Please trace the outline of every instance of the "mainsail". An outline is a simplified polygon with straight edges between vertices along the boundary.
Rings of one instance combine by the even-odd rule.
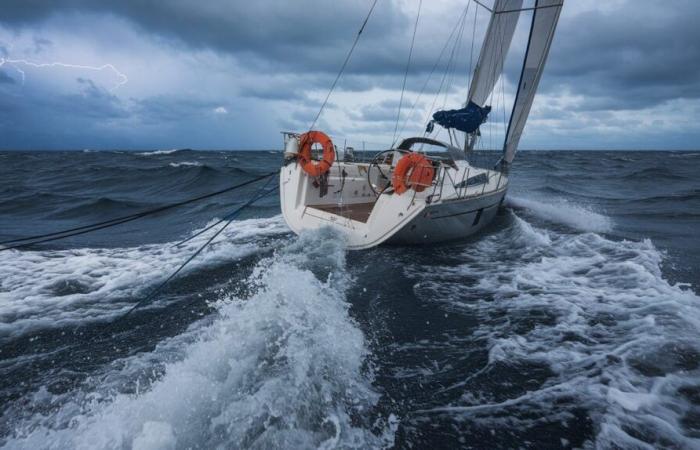
[[[483,108],[495,85],[502,71],[505,59],[509,49],[519,18],[523,0],[496,0],[493,7],[487,31],[483,43],[469,92],[467,104],[471,102]]]
[[[517,92],[506,135],[503,160],[508,164],[512,162],[518,147],[519,141],[529,114],[545,64],[552,41],[562,6],[564,0],[536,0],[525,58],[521,74]]]

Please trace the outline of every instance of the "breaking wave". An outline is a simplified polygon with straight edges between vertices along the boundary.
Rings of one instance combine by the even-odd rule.
[[[168,166],[177,168],[178,167],[199,167],[204,165],[200,162],[194,161],[184,161],[182,162],[172,162],[168,164],[170,165]]]
[[[344,241],[329,230],[321,230],[311,235],[303,235],[269,258],[260,261],[246,283],[252,293],[248,298],[224,295],[216,305],[216,312],[210,320],[193,324],[188,332],[161,344],[155,351],[122,361],[119,371],[114,367],[94,385],[101,387],[95,392],[82,391],[48,416],[38,415],[15,429],[14,435],[5,443],[5,448],[149,448],[368,448],[391,445],[392,427],[369,422],[367,412],[377,402],[379,395],[372,387],[372,376],[367,364],[368,350],[362,333],[349,315],[345,292],[350,282],[345,269]],[[147,368],[160,374],[139,382],[137,375]],[[123,386],[116,392],[109,392],[108,386]],[[36,395],[47,397],[44,401],[51,402],[50,394],[43,392]],[[379,430],[376,435],[369,431],[374,427]]]
[[[606,233],[612,231],[613,227],[613,221],[608,217],[582,205],[573,203],[561,198],[550,200],[543,200],[509,195],[506,198],[506,204],[511,207],[517,209],[525,209],[540,219],[547,221],[561,224],[576,230],[585,231],[590,231],[600,233]]]
[[[185,149],[172,149],[168,150],[161,150],[142,152],[138,152],[135,154],[142,156],[151,156],[166,155],[170,155],[178,152],[185,151]]]
[[[145,292],[150,286],[166,277],[209,238],[212,231],[195,238],[179,247],[171,243],[146,245],[128,248],[87,248],[64,250],[21,251],[13,250],[0,252],[0,338],[14,337],[36,329],[60,327],[95,320],[105,320],[124,312],[134,301],[134,297]],[[280,216],[269,219],[253,219],[235,222],[235,227],[228,227],[220,237],[186,268],[184,274],[202,267],[240,258],[269,248],[273,244],[265,239],[289,232]]]

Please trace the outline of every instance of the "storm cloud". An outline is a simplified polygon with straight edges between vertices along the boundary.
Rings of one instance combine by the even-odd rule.
[[[279,130],[308,128],[372,2],[356,0],[323,1],[319,0],[243,2],[239,1],[67,0],[59,2],[4,0],[0,22],[0,98],[0,149],[58,148],[279,148]],[[695,23],[700,14],[700,3],[688,0],[669,2],[619,0],[602,3],[591,1],[566,2],[541,88],[522,142],[523,148],[698,148],[698,128],[693,119],[700,110],[700,30]],[[335,135],[387,145],[391,140],[418,1],[380,0],[365,30],[356,51],[319,125]],[[424,2],[404,100],[403,124],[460,15],[469,7],[465,29],[450,77],[445,77],[446,58],[441,62],[407,123],[407,132],[420,132],[433,108],[458,106],[466,95],[469,67],[473,64],[472,43],[477,53],[487,17],[486,11],[467,0]],[[492,116],[494,132],[501,132],[513,93],[527,36],[528,14],[523,14],[503,78],[501,99]],[[110,64],[116,70],[49,65],[53,62],[97,68]],[[475,10],[477,29],[472,30]]]

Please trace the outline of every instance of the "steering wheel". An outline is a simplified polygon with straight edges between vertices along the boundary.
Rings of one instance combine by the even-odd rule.
[[[370,162],[368,168],[367,173],[367,177],[368,183],[371,189],[377,197],[387,189],[390,185],[390,182],[378,192],[379,186],[375,186],[372,182],[371,173],[373,167],[376,167],[380,174],[380,176],[388,181],[391,179],[385,174],[380,165],[381,163],[385,163],[387,158],[388,154],[398,152],[403,155],[411,152],[407,150],[397,149],[388,149],[380,152],[376,154]]]

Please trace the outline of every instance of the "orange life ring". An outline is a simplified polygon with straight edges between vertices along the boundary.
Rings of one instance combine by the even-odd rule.
[[[300,147],[298,158],[303,170],[309,175],[313,177],[318,177],[328,172],[335,159],[335,151],[334,146],[330,138],[324,133],[320,131],[310,131],[301,135],[299,139]],[[322,144],[323,150],[323,155],[322,160],[317,163],[312,159],[311,149],[314,143]]]
[[[407,191],[409,188],[413,188],[416,192],[422,192],[427,187],[431,185],[434,177],[434,169],[431,163],[423,154],[412,152],[403,156],[397,164],[394,170],[392,178],[392,184],[396,193],[400,195]]]

